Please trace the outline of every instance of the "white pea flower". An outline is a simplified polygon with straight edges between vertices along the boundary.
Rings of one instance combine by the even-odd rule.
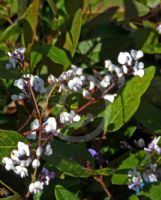
[[[26,81],[22,78],[18,78],[20,79],[14,81],[14,86],[18,87],[19,89],[23,90],[26,85]]]
[[[123,65],[122,68],[124,74],[128,74],[128,70],[129,71],[127,66],[125,65]]]
[[[83,97],[87,98],[91,98],[91,95],[89,91],[85,89],[83,89],[82,93]]]
[[[18,151],[21,156],[26,155],[28,158],[30,156],[30,152],[29,147],[28,145],[22,142],[18,142]]]
[[[30,184],[29,187],[29,192],[32,193],[36,194],[37,193],[41,192],[43,189],[43,183],[39,181],[37,181],[35,182]]]
[[[83,74],[83,69],[78,67],[74,65],[71,65],[71,69],[73,70],[73,74],[75,75],[79,75],[78,76]]]
[[[65,91],[66,88],[64,84],[62,84],[64,83],[60,84],[58,92],[60,93],[61,92]]]
[[[29,186],[29,191],[30,193],[34,193],[35,188],[35,184],[33,183],[32,182]]]
[[[43,124],[45,125],[44,130],[46,133],[51,133],[55,135],[56,136],[57,136],[59,131],[57,129],[57,123],[55,118],[53,117],[49,117],[45,123]]]
[[[24,54],[26,50],[27,49],[22,47],[20,48],[15,49],[14,53],[17,54]]]
[[[144,55],[144,53],[140,50],[136,51],[138,50],[131,50],[131,55],[134,60],[137,60],[143,57]]]
[[[77,92],[82,88],[83,84],[83,81],[78,77],[74,77],[73,79],[69,80],[68,85],[69,89],[75,91],[73,92]]]
[[[105,60],[105,68],[107,68],[109,72],[114,72],[115,71],[115,67],[117,67],[109,60]]]
[[[20,154],[18,150],[13,150],[11,153],[11,158],[14,162],[19,163],[21,161],[19,160]]]
[[[74,111],[70,111],[70,113],[66,112],[61,113],[60,116],[60,122],[66,124],[71,124],[71,123],[80,121],[80,116],[75,113]]]
[[[110,101],[108,102],[113,102],[114,100],[117,95],[118,94],[105,94],[104,96],[103,94],[103,99]]]
[[[8,69],[13,68],[15,68],[17,63],[19,62],[17,61],[23,62],[24,60],[24,54],[26,49],[24,48],[18,48],[17,50],[16,48],[14,52],[9,52],[7,53],[10,58],[9,57],[9,62],[10,63],[6,64],[6,68]]]
[[[32,167],[35,169],[39,167],[40,165],[40,161],[38,159],[34,159],[32,162]]]
[[[25,79],[29,79],[29,81],[32,87],[33,85],[34,79],[34,75],[30,74],[25,74],[22,76],[25,81],[26,85],[27,83]]]
[[[150,172],[146,171],[148,172],[144,172],[143,175],[143,179],[148,183],[158,182],[157,177],[155,174],[149,171]]]
[[[48,79],[48,83],[51,85],[55,85],[58,81],[58,80],[55,76],[51,75],[49,75]]]
[[[3,162],[5,164],[5,168],[7,171],[14,170],[14,164],[12,159],[8,157],[4,157],[2,160],[2,164]]]
[[[161,24],[159,24],[156,29],[157,30],[160,35],[161,33]]]
[[[117,67],[115,67],[115,72],[116,74],[119,78],[123,76],[123,72],[121,68]]]
[[[100,83],[100,86],[106,88],[109,86],[110,86],[110,85],[112,78],[110,75],[106,75]]]
[[[44,87],[44,80],[37,76],[34,76],[33,85],[34,88],[36,92],[45,93],[46,91],[46,89]]]
[[[45,150],[44,154],[48,156],[52,155],[53,151],[51,147],[51,144],[47,144],[45,148]]]
[[[137,62],[133,68],[133,72],[134,70],[133,74],[138,76],[143,77],[144,75],[144,63],[142,62],[138,62],[138,64]]]
[[[21,93],[17,95],[13,94],[11,97],[12,100],[14,101],[21,100],[25,99],[25,95],[22,93]]]
[[[15,68],[17,63],[18,62],[14,59],[10,57],[9,59],[9,63],[6,64],[6,69]]]
[[[40,146],[39,146],[36,151],[36,156],[39,157],[41,156],[43,152],[43,148]]]
[[[71,121],[70,120],[70,114],[68,112],[64,112],[60,114],[60,122],[63,123]]]
[[[23,167],[29,167],[31,163],[31,161],[32,161],[30,157],[25,160],[21,160],[20,162],[20,166]]]
[[[40,120],[36,119],[31,123],[31,130],[34,130],[39,128],[40,124],[39,125],[39,121]],[[36,131],[32,131],[31,134],[26,136],[27,139],[30,139],[35,140],[36,138]]]
[[[88,74],[87,79],[89,82],[89,90],[95,89],[94,88],[97,83],[97,80],[94,76],[90,75],[89,75]]]
[[[27,168],[19,166],[16,166],[14,170],[14,171],[16,174],[21,176],[21,178],[25,178],[24,177],[28,176],[28,172]]]
[[[132,63],[132,59],[131,55],[127,52],[120,52],[118,56],[118,62],[123,65],[126,64],[131,65]]]

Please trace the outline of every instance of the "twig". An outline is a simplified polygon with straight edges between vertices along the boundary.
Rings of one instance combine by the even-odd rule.
[[[91,99],[81,107],[75,112],[78,113],[79,113],[86,109],[86,108],[97,101],[94,97],[93,99]]]
[[[107,187],[103,180],[103,176],[102,175],[98,176],[94,177],[94,178],[101,186],[109,198],[113,197],[112,196]]]
[[[26,121],[25,119],[25,121],[18,130],[18,132],[21,132],[26,126],[30,121],[32,118],[34,114],[34,110],[29,116],[27,119]]]

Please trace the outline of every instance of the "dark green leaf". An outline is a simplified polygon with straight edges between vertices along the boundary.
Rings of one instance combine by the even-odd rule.
[[[56,200],[79,200],[77,196],[73,194],[62,186],[60,185],[56,185],[55,190],[55,192]]]
[[[127,159],[123,160],[123,161],[119,167],[117,169],[114,174],[112,178],[112,183],[115,184],[121,185],[123,184],[127,184],[128,178],[128,171],[131,170],[139,165],[143,160],[145,156],[145,152],[143,151],[139,151],[141,152],[137,152],[137,153],[130,156]]]
[[[30,46],[33,42],[36,36],[36,32],[38,21],[39,10],[40,4],[40,0],[34,0],[29,6],[24,14],[21,18],[22,20],[23,18],[23,31],[24,39],[23,37],[26,46],[30,44]]]
[[[150,67],[145,70],[145,74],[143,78],[138,77],[134,77],[126,83],[125,88],[124,86],[123,90],[118,96],[113,103],[110,104],[105,110],[102,115],[104,118],[104,129],[108,131],[115,131],[119,129],[122,126],[133,116],[137,109],[140,103],[140,98],[147,89],[149,86],[153,77],[155,72],[155,68],[154,67]]]
[[[160,200],[161,199],[160,194],[161,183],[155,183],[147,185],[143,188],[143,191],[139,194],[140,195],[138,196],[143,195],[150,198],[150,200]]]
[[[154,106],[150,103],[144,100],[144,101],[141,102],[141,104],[138,109],[135,115],[136,119],[141,123],[142,123],[143,126],[150,130],[154,133],[159,134],[161,133],[161,125],[160,121],[161,117],[161,110]]]
[[[10,155],[10,154],[13,149],[17,149],[17,145],[19,141],[21,141],[25,142],[25,140],[23,136],[14,131],[8,130],[0,130],[0,163],[2,162],[2,158]]]
[[[48,56],[53,62],[64,65],[65,68],[69,66],[71,63],[69,59],[64,50],[59,48],[55,46],[52,46],[49,51],[48,54]]]
[[[77,45],[80,35],[81,28],[82,22],[82,16],[80,8],[75,14],[72,24],[71,31],[69,32],[67,32],[66,38],[66,42],[64,46],[64,48],[65,48],[70,51],[72,56],[74,56],[74,55]]]
[[[5,40],[9,39],[9,37],[11,37],[16,34],[19,34],[20,33],[20,29],[19,22],[16,22],[14,23],[7,28],[6,29],[4,32],[3,31],[0,37],[0,41],[7,41]]]
[[[45,159],[50,165],[50,163],[54,165],[53,166],[57,168],[61,171],[71,176],[80,177],[86,177],[91,176],[91,173],[85,169],[85,164],[86,166],[87,161],[93,164],[93,159],[90,155],[88,151],[85,149],[84,145],[80,144],[70,144],[56,140],[53,141],[52,148],[54,153],[50,156],[46,156]]]

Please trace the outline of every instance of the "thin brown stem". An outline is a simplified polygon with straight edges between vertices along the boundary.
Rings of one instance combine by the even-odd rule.
[[[107,187],[103,180],[103,177],[101,176],[97,176],[93,178],[101,185],[101,186],[105,192],[108,197],[111,198],[112,196]]]
[[[18,130],[18,132],[20,132],[25,128],[32,118],[34,114],[34,110],[28,117],[26,121],[25,119],[25,121]]]
[[[27,79],[27,81],[29,88],[32,99],[37,113],[38,118],[40,119],[41,118],[41,114],[38,107],[35,97],[32,87],[30,83],[30,79]]]
[[[79,113],[86,109],[86,108],[97,101],[94,97],[93,99],[91,99],[77,110],[76,113]]]
[[[45,102],[44,107],[42,113],[44,113],[44,112],[47,108],[49,100],[49,99],[51,96],[56,86],[56,84],[50,91]]]

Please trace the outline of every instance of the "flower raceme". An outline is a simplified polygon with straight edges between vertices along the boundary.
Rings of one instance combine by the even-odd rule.
[[[24,48],[18,48],[17,50],[16,48],[14,52],[8,52],[8,56],[11,57],[9,59],[9,63],[6,64],[6,68],[8,68],[6,69],[15,68],[18,63],[18,62],[23,63],[24,59],[24,54],[26,49]]]
[[[143,77],[144,75],[144,64],[138,60],[143,57],[143,53],[141,50],[137,51],[132,49],[130,53],[126,52],[120,52],[118,56],[118,62],[122,66],[118,66],[114,64],[109,60],[105,60],[105,67],[107,70],[107,74],[99,80],[97,77],[90,75],[84,73],[82,68],[80,68],[74,65],[71,65],[71,69],[63,73],[57,78],[52,75],[49,76],[48,79],[49,84],[53,86],[57,86],[59,92],[81,92],[84,97],[88,99],[92,98],[91,90],[95,89],[96,91],[100,91],[102,94],[102,98],[111,102],[113,102],[117,94],[117,90],[125,84],[125,80],[126,76],[133,76],[131,75]],[[27,80],[29,79],[30,84],[36,92],[42,94],[47,91],[44,86],[44,81],[38,76],[31,75],[27,74],[22,76],[22,77],[14,82],[14,85],[23,91],[18,95],[15,94],[11,96],[13,100],[20,100],[24,99],[28,97],[27,92],[28,94],[27,87]],[[24,55],[25,49],[23,48],[21,49],[17,49],[12,53],[9,52],[8,54],[10,57],[15,59],[15,63],[18,63],[19,60],[24,60]],[[100,77],[103,75],[99,75]]]
[[[113,64],[110,60],[106,60],[104,70],[107,73],[98,72],[96,71],[95,75],[90,75],[85,73],[82,68],[72,65],[70,69],[64,72],[58,77],[51,75],[48,78],[49,87],[46,87],[44,80],[37,75],[27,74],[22,75],[20,78],[14,81],[14,85],[22,92],[11,96],[13,101],[22,100],[24,101],[29,100],[35,104],[36,99],[36,95],[42,95],[46,92],[48,96],[48,88],[52,88],[58,93],[64,94],[81,93],[84,98],[89,100],[97,100],[104,99],[110,102],[113,102],[119,90],[126,82],[126,76],[135,76],[144,77],[144,64],[138,60],[144,56],[142,51],[131,50],[131,52],[121,52],[118,56],[118,65]],[[25,137],[30,140],[35,140],[39,138],[39,143],[37,149],[33,151],[29,145],[19,141],[17,149],[13,150],[10,157],[4,157],[2,161],[4,163],[6,170],[13,170],[18,175],[23,178],[29,175],[28,167],[34,170],[41,167],[41,156],[44,155],[49,156],[54,153],[51,144],[51,140],[45,140],[45,145],[41,145],[41,142],[48,138],[58,136],[60,132],[60,128],[70,124],[81,121],[81,116],[76,111],[72,110],[64,111],[57,117],[52,116],[48,117],[43,115],[39,117],[39,110],[37,111],[39,105],[36,104],[35,109],[37,113],[30,126],[31,132]],[[39,175],[37,175],[37,181],[34,180],[29,186],[29,192],[35,194],[42,191],[45,185],[49,185],[49,181],[55,177],[55,172],[49,172],[49,170],[43,167]],[[12,53],[8,52],[9,59],[9,63],[5,65],[7,69],[14,68],[19,65],[21,69],[23,68],[25,48],[19,48]],[[138,184],[142,183],[140,176],[135,179],[131,179],[131,184],[128,188],[138,190]],[[157,141],[154,141],[153,147],[148,147],[148,149],[152,149],[158,152]],[[90,155],[97,157],[95,151],[89,148]],[[41,136],[37,137],[37,134]]]
[[[157,182],[160,180],[160,176],[158,172],[159,168],[160,168],[156,160],[156,162],[155,163],[153,156],[154,158],[154,153],[158,153],[157,154],[159,157],[161,153],[161,149],[158,145],[159,141],[161,137],[159,136],[160,137],[155,137],[148,145],[148,147],[144,148],[145,151],[147,155],[148,164],[146,164],[146,169],[144,169],[143,173],[140,172],[136,170],[136,168],[134,168],[134,169],[129,171],[128,174],[129,179],[128,188],[133,190],[137,193],[140,192],[140,191],[144,186],[145,185],[149,183]]]
[[[5,167],[6,170],[8,171],[12,170],[16,174],[23,178],[27,177],[29,175],[28,168],[31,167],[34,169],[35,169],[39,168],[41,164],[39,159],[36,158],[32,160],[32,158],[30,150],[28,145],[22,142],[18,142],[18,149],[11,152],[11,157],[5,157],[2,159],[2,163],[4,163]],[[44,186],[49,184],[50,180],[55,178],[55,173],[53,172],[49,172],[48,169],[43,167],[43,168],[39,176],[39,180],[29,185],[29,189],[30,193],[34,193],[35,194],[42,191]],[[52,150],[50,144],[48,144],[45,148],[44,154],[49,156],[50,155],[52,154]],[[38,147],[36,151],[36,155],[38,158],[42,155],[43,151],[43,149],[42,147]]]

